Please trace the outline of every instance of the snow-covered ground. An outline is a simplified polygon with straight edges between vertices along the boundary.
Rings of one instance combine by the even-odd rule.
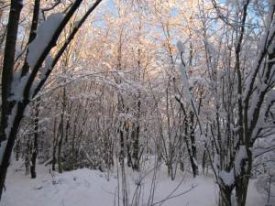
[[[49,173],[49,168],[42,166],[38,166],[38,178],[34,179],[25,176],[25,172],[22,163],[14,163],[9,170],[6,183],[6,190],[3,195],[3,198],[0,204],[2,206],[93,206],[111,206],[118,205],[118,178],[115,170],[110,176],[109,182],[107,180],[107,175],[103,172],[86,169],[80,169],[73,171],[60,174],[55,173],[54,175]],[[193,179],[190,175],[186,174],[178,175],[183,177],[177,177],[175,181],[171,181],[167,176],[164,171],[160,170],[157,176],[156,187],[153,205],[160,206],[212,206],[217,205],[217,187],[212,178],[203,176]],[[152,178],[152,174],[148,174],[141,183],[140,205],[147,206],[148,198],[150,191],[151,182]],[[248,201],[247,206],[264,206],[264,198],[256,191],[253,180],[249,188]],[[136,184],[139,174],[129,172],[127,179],[129,186],[129,201],[130,203],[137,187]],[[122,204],[122,200],[119,202]]]

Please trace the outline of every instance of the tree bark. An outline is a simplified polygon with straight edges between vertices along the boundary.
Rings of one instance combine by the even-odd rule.
[[[23,108],[22,105],[13,105],[13,103],[8,101],[11,91],[11,85],[13,77],[14,58],[15,56],[17,36],[20,14],[23,6],[22,1],[18,0],[11,0],[10,10],[8,24],[6,40],[4,60],[3,64],[2,79],[2,106],[0,138],[0,149],[4,150],[4,154],[1,158],[0,167],[0,201],[1,199],[2,193],[4,186],[4,184],[11,154],[19,124],[19,123],[23,115],[24,106]],[[17,107],[17,112],[19,114],[15,117],[13,125],[8,125],[8,119],[12,112],[12,107]],[[3,148],[3,142],[6,141],[6,148]],[[8,133],[4,130],[9,129]],[[9,126],[10,128],[6,128]]]
[[[236,177],[236,191],[237,205],[240,206],[245,206],[246,204],[248,187],[251,173],[252,165],[252,154],[250,150],[248,148],[247,150],[247,154],[248,156],[246,160],[245,159],[241,165],[241,171],[240,176]]]
[[[231,199],[232,189],[229,187],[224,186],[220,186],[220,190],[219,193],[220,191],[219,200],[219,206],[231,206],[232,204]]]
[[[39,131],[38,133],[39,125],[38,126],[39,118],[39,98],[38,101],[36,105],[35,106],[35,112],[34,127],[34,135],[32,151],[31,162],[31,166],[30,170],[31,174],[31,178],[36,178],[36,162],[38,151],[38,145]]]

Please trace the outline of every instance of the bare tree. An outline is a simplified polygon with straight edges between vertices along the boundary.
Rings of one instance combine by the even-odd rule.
[[[57,41],[65,27],[66,26],[81,4],[82,0],[75,0],[66,12],[64,16],[50,38],[48,44],[42,50],[38,58],[32,66],[31,64],[31,71],[29,63],[26,59],[23,67],[18,71],[14,71],[14,62],[20,16],[23,5],[23,1],[19,0],[12,0],[11,2],[6,39],[6,43],[2,77],[2,104],[0,145],[1,143],[1,154],[0,173],[0,197],[2,194],[6,175],[12,150],[14,145],[20,122],[23,117],[24,111],[30,101],[40,90],[56,64],[65,50],[76,34],[80,27],[99,4],[101,0],[94,1],[94,3],[81,18],[78,24],[77,23],[67,39],[56,54],[50,66],[45,73],[45,76],[36,82],[36,78],[44,61],[48,55],[55,46]],[[33,13],[33,21],[32,25],[37,24],[40,6],[40,1],[36,0],[35,3]],[[30,35],[30,43],[32,38],[36,26],[34,25]],[[19,89],[23,92],[17,96],[15,94]]]
[[[274,69],[273,65],[274,51],[274,3],[270,4],[266,29],[258,43],[257,49],[255,54],[256,58],[251,61],[254,63],[247,63],[251,60],[245,54],[247,45],[248,26],[249,6],[252,4],[250,0],[247,0],[237,5],[238,12],[237,22],[230,22],[230,19],[224,17],[220,11],[215,1],[213,5],[218,10],[218,14],[228,28],[232,29],[232,35],[230,38],[233,44],[229,48],[229,56],[227,59],[219,55],[222,50],[222,41],[219,42],[219,46],[214,53],[213,50],[206,39],[206,53],[208,64],[212,70],[210,76],[213,82],[212,86],[215,99],[214,103],[215,107],[215,114],[212,122],[210,126],[210,132],[214,147],[214,157],[211,153],[210,148],[210,144],[208,144],[208,153],[212,163],[212,167],[218,184],[220,189],[220,200],[219,204],[227,206],[232,205],[231,200],[232,192],[235,188],[237,205],[242,206],[246,204],[248,186],[251,175],[253,158],[253,147],[256,140],[267,136],[271,130],[271,109],[274,105]],[[220,60],[228,68],[232,68],[221,77],[218,64]],[[212,56],[216,55],[216,61]]]

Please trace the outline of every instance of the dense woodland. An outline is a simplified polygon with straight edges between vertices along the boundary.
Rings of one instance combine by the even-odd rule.
[[[61,172],[87,167],[107,173],[120,170],[122,181],[128,174],[124,172],[128,167],[138,172],[143,170],[148,159],[154,159],[156,169],[162,163],[167,169],[167,174],[173,181],[177,175],[185,171],[191,172],[193,176],[212,174],[219,188],[219,206],[231,206],[233,200],[240,206],[246,205],[248,183],[251,178],[259,178],[259,186],[270,196],[272,187],[275,183],[274,163],[275,159],[275,7],[274,0],[143,0],[98,0],[94,1],[82,0],[10,0],[0,0],[0,29],[1,95],[0,174],[0,195],[2,193],[10,158],[24,159],[27,178],[35,178],[40,175],[36,171],[36,164],[51,165],[51,170]],[[128,206],[127,191],[123,190],[123,206]]]

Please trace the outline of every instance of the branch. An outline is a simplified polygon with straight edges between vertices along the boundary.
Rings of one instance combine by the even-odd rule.
[[[32,95],[32,99],[38,93],[51,73],[52,72],[52,68],[54,68],[54,67],[59,60],[62,55],[70,43],[74,38],[79,29],[84,23],[85,21],[88,17],[102,1],[103,0],[97,0],[93,5],[85,14],[81,19],[78,24],[76,24],[73,30],[68,37],[68,38],[60,49],[55,56],[51,65],[51,69],[48,69],[45,74],[45,78],[41,79],[41,81],[39,82]]]
[[[7,31],[5,50],[3,66],[2,77],[2,103],[1,126],[1,130],[0,141],[2,141],[6,139],[6,135],[4,131],[7,125],[8,116],[11,111],[11,105],[8,101],[9,96],[11,91],[11,85],[13,78],[13,71],[15,55],[18,28],[19,24],[20,14],[23,6],[21,2],[17,0],[12,0],[11,5],[8,24]],[[0,197],[1,199],[1,195],[0,193]]]
[[[269,18],[270,23],[269,28],[270,26],[269,30],[267,30],[263,40],[263,45],[260,51],[260,53],[254,69],[252,70],[254,71],[250,79],[250,82],[248,82],[248,86],[244,95],[244,99],[245,107],[248,108],[249,100],[252,94],[254,89],[253,89],[256,79],[256,77],[260,69],[262,62],[268,51],[268,49],[272,42],[274,38],[275,34],[275,30],[274,29],[272,33],[270,33],[271,26],[274,19],[275,5],[270,9]]]
[[[24,101],[27,102],[29,101],[30,93],[33,82],[36,77],[40,67],[42,66],[42,64],[53,47],[55,47],[57,41],[60,35],[77,9],[78,9],[83,0],[76,0],[75,2],[69,10],[52,37],[49,43],[40,56],[34,66],[26,85],[24,89]]]

